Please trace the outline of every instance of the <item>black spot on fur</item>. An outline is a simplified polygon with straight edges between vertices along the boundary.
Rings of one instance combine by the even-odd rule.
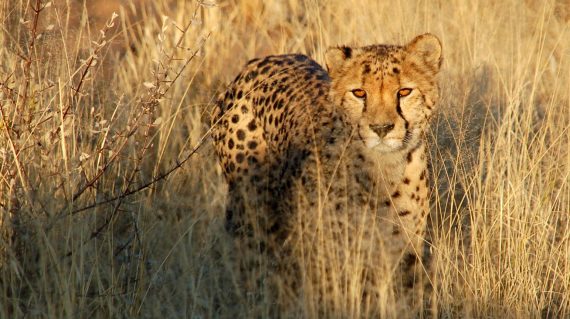
[[[408,273],[409,275],[411,275],[406,278],[404,278],[402,282],[402,286],[407,289],[413,289],[416,284],[417,278],[409,273],[415,263],[417,262],[417,258],[416,257],[414,262],[410,261],[407,266],[406,261],[411,259],[406,258],[405,256],[402,262],[403,266],[403,267]]]
[[[410,182],[409,178],[405,177],[407,178],[404,178],[403,183],[405,184],[409,184]]]
[[[409,269],[415,265],[418,261],[418,257],[413,253],[406,253],[402,259],[401,263],[404,269]]]
[[[235,114],[236,115],[233,115],[231,119],[232,123],[237,123],[239,120],[239,115]]]
[[[424,180],[426,176],[426,172],[427,171],[423,170],[420,176],[420,180]]]
[[[262,74],[265,74],[269,71],[270,67],[268,66],[265,67],[260,70],[261,75]]]
[[[365,63],[363,70],[363,74],[367,74],[371,72],[371,68],[370,65],[366,64]]]
[[[249,65],[259,61],[261,59],[259,58],[255,58],[250,60],[246,63]]]
[[[239,82],[241,80],[242,76],[241,72],[240,74],[237,75],[233,81],[234,82]]]
[[[270,63],[270,60],[267,58],[265,59],[259,63],[257,67],[260,68],[264,67],[265,66]]]
[[[298,54],[294,56],[295,60],[300,61],[298,62],[302,62],[308,59],[307,58],[307,57],[303,55]]]
[[[240,152],[241,153],[239,153],[236,155],[236,159],[237,163],[242,163],[244,159],[244,154]]]
[[[234,143],[233,139],[230,138],[228,142],[228,147],[230,150],[234,148]]]
[[[250,131],[254,131],[257,127],[257,126],[254,119],[250,121],[248,125],[248,128]]]
[[[399,235],[400,233],[399,227],[396,225],[394,225],[392,231],[392,235]]]
[[[398,212],[398,215],[401,216],[405,216],[410,214],[410,211],[408,210],[405,210]]]
[[[393,73],[398,74],[400,73],[400,70],[397,68],[395,67],[392,69]]]
[[[393,197],[391,198],[397,198],[401,196],[399,195],[401,195],[399,191],[395,191],[391,196]]]
[[[253,150],[254,149],[257,147],[257,142],[255,141],[249,141],[248,144],[248,148]]]
[[[237,138],[240,140],[244,140],[245,138],[245,132],[243,130],[239,129],[237,132]]]
[[[225,94],[224,96],[224,100],[229,100],[234,98],[235,92],[233,89],[232,90],[228,90]]]
[[[343,46],[339,48],[343,53],[345,59],[350,59],[352,56],[352,50],[351,48],[346,46]]]
[[[246,81],[250,81],[258,76],[258,72],[254,70],[255,71],[252,71],[246,75],[245,79]]]

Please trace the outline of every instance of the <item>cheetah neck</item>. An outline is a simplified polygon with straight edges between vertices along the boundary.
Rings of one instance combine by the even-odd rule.
[[[374,170],[378,175],[377,177],[382,180],[384,185],[390,186],[390,189],[398,186],[402,181],[405,178],[413,179],[419,176],[425,169],[427,165],[425,161],[425,145],[423,140],[414,147],[402,150],[402,151],[387,153],[377,153],[373,155],[375,159],[375,166]]]

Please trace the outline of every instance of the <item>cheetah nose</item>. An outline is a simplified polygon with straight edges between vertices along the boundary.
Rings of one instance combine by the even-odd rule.
[[[383,124],[381,125],[371,125],[369,126],[371,130],[377,134],[380,138],[383,138],[387,133],[393,129],[395,125],[393,124]]]

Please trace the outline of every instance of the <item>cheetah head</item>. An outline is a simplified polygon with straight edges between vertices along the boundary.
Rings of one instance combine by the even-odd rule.
[[[423,133],[427,127],[438,98],[438,89],[436,76],[439,71],[442,59],[442,47],[437,37],[430,34],[424,34],[417,37],[405,46],[383,45],[375,45],[355,48],[347,47],[330,48],[326,53],[326,64],[332,81],[331,98],[358,128],[358,134],[367,147],[383,152],[392,152],[411,148],[418,144]]]

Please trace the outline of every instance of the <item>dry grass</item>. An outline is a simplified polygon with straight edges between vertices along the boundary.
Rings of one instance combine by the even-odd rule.
[[[320,61],[327,45],[403,42],[426,30],[440,36],[444,45],[445,64],[441,79],[442,97],[439,116],[434,120],[431,158],[433,187],[431,235],[434,272],[432,315],[443,317],[570,317],[570,234],[568,228],[570,209],[570,44],[569,3],[562,1],[390,1],[293,0],[274,2],[229,0],[213,5],[182,1],[123,1],[124,8],[109,0],[105,6],[83,5],[81,1],[56,1],[36,14],[32,8],[47,4],[44,0],[14,0],[0,3],[0,206],[3,247],[0,270],[0,318],[31,317],[245,317],[271,315],[273,301],[245,294],[237,286],[236,268],[231,257],[231,240],[223,231],[225,187],[208,140],[194,153],[208,131],[202,120],[216,95],[248,59],[265,54],[304,52]],[[293,300],[295,316],[314,317],[316,300]],[[104,24],[115,9],[119,15],[113,26]]]

